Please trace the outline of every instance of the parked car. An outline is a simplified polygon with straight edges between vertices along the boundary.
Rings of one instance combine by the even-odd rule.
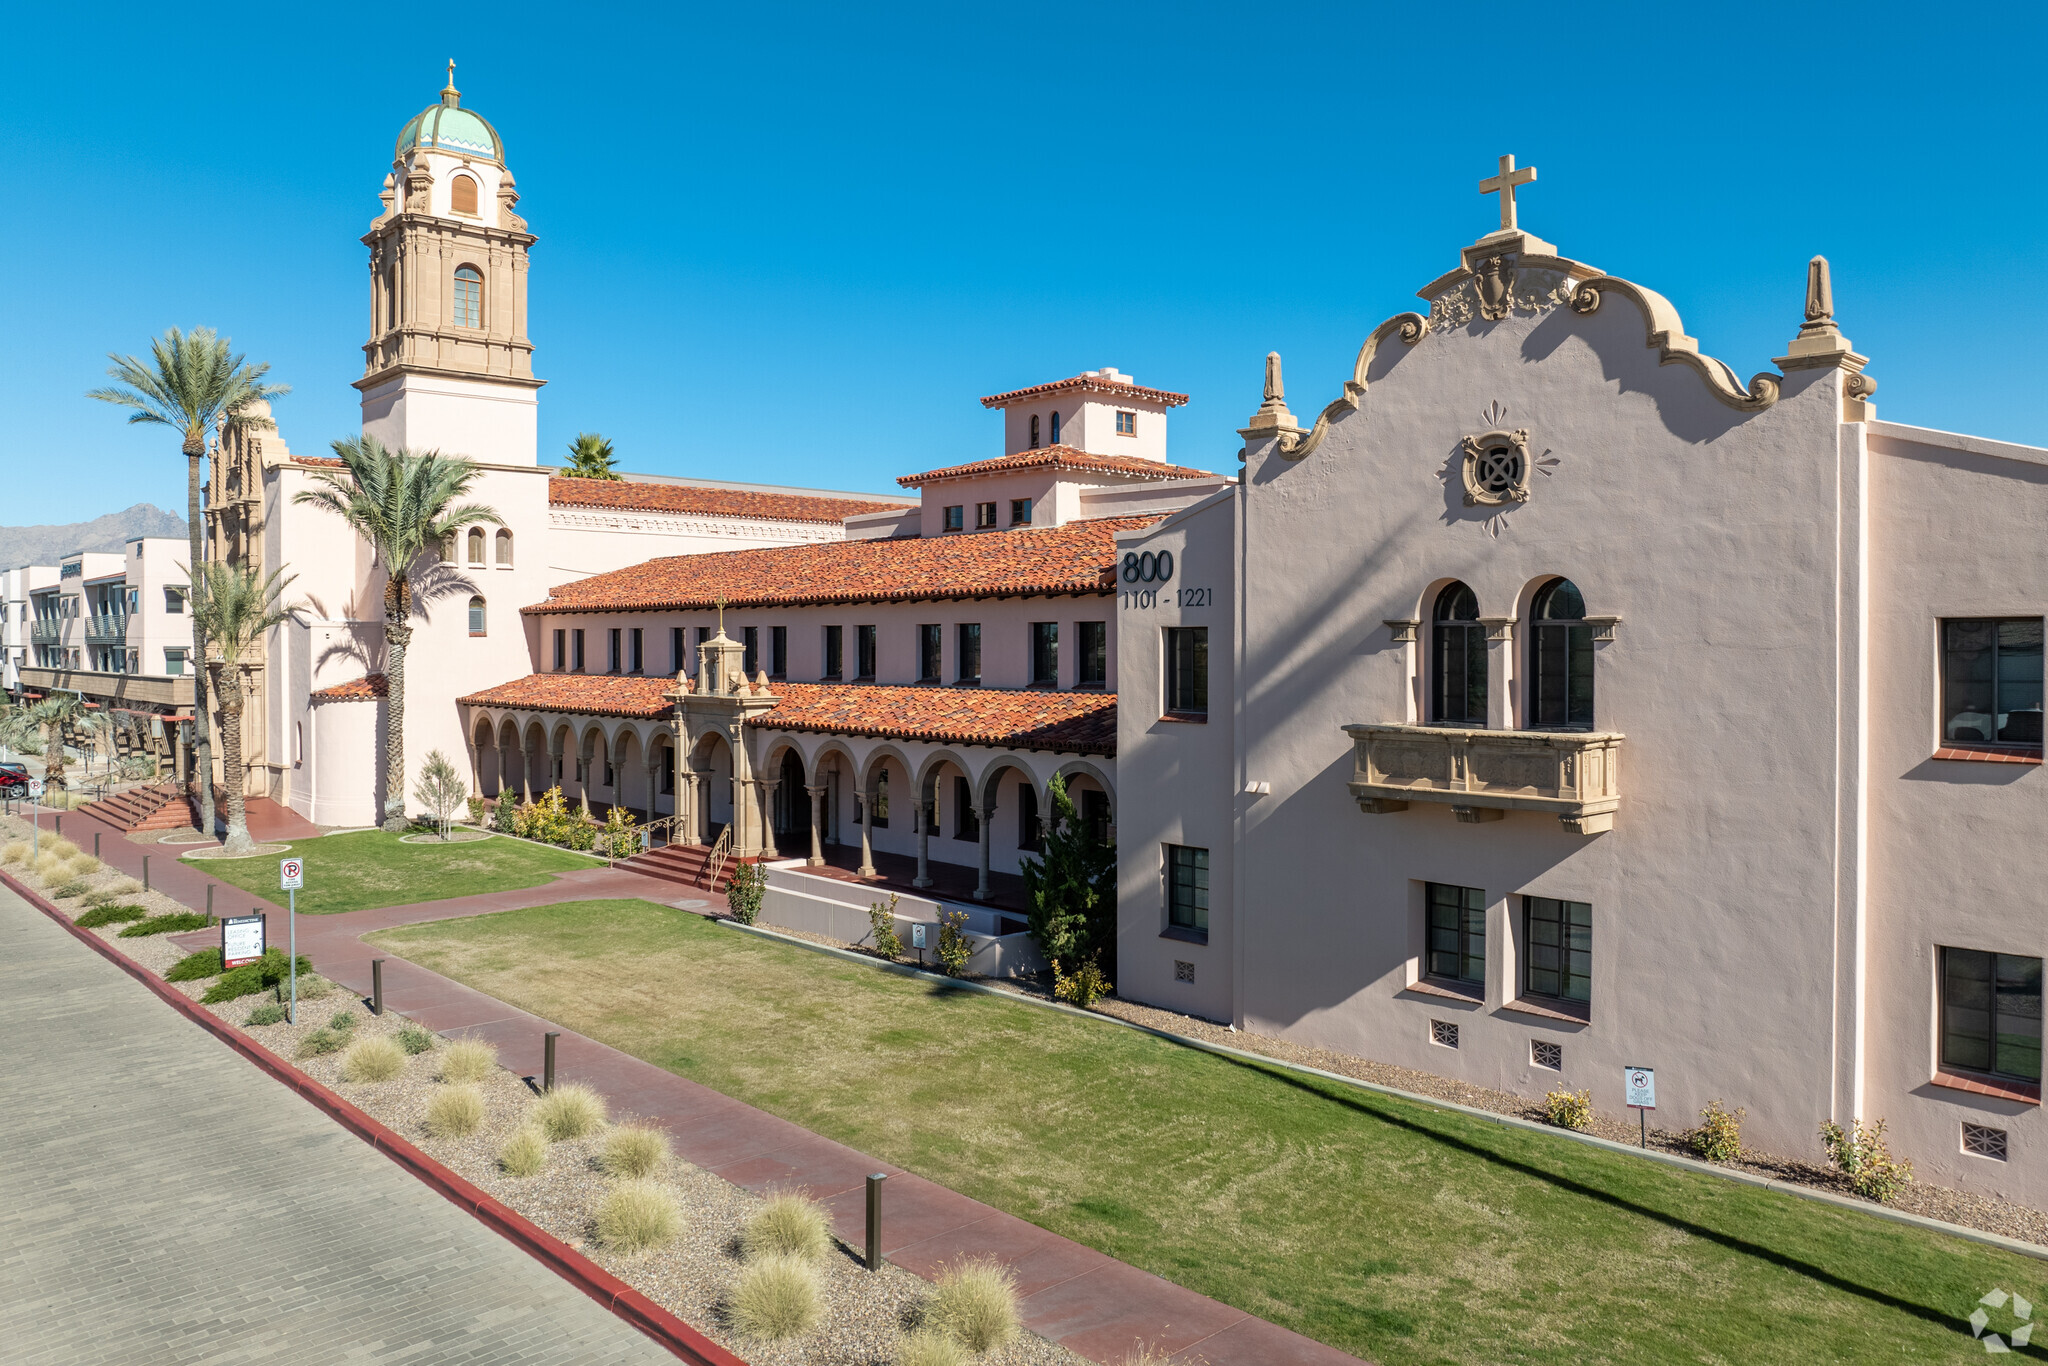
[[[20,789],[25,789],[31,776],[23,764],[11,763],[0,763],[0,792],[13,793]]]

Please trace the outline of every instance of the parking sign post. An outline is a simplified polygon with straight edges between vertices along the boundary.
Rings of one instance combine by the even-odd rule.
[[[280,864],[280,887],[288,892],[288,942],[290,993],[288,1021],[296,1025],[296,963],[295,914],[296,891],[303,886],[303,864],[301,859],[285,858]]]
[[[27,784],[31,807],[32,827],[32,858],[39,855],[39,814],[40,800],[44,790],[44,780],[32,777]]]

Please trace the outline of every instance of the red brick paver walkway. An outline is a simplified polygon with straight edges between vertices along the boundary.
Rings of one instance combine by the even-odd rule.
[[[960,1256],[994,1256],[1011,1265],[1018,1279],[1022,1320],[1027,1328],[1097,1361],[1112,1361],[1142,1341],[1182,1362],[1224,1366],[1338,1366],[1358,1359],[1136,1268],[514,1007],[402,959],[386,957],[383,975],[385,1005],[437,1031],[472,1034],[496,1043],[505,1064],[541,1071],[544,1032],[558,1029],[557,1077],[591,1084],[618,1110],[664,1124],[680,1157],[751,1190],[805,1187],[832,1213],[838,1235],[855,1248],[864,1242],[864,1184],[869,1173],[886,1172],[882,1249],[888,1260],[926,1277]],[[360,936],[397,926],[580,899],[640,897],[672,905],[705,898],[684,887],[622,870],[595,868],[562,874],[539,888],[300,919],[297,945],[323,975],[362,994],[369,991],[373,953]],[[72,837],[101,830],[103,860],[138,876],[144,851],[151,855],[152,885],[191,905],[204,905],[206,884],[216,885],[217,912],[271,911],[276,938],[283,910],[176,860],[176,847],[136,845],[98,822],[78,817]],[[214,940],[203,932],[176,938],[197,948]]]

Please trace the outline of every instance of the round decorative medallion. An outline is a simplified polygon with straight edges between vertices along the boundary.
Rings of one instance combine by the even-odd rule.
[[[1527,430],[1496,430],[1463,438],[1463,477],[1466,505],[1502,505],[1525,502],[1529,497],[1529,477],[1531,465]]]

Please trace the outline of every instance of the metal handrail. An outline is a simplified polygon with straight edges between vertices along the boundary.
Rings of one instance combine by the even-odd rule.
[[[674,843],[674,831],[680,828],[684,817],[679,815],[652,820],[640,827],[642,837],[641,844],[641,852],[647,852],[653,849],[653,837],[658,832],[663,834],[665,843]]]
[[[730,855],[732,842],[732,824],[728,823],[715,843],[705,865],[709,875],[698,885],[715,888],[719,876]]]

